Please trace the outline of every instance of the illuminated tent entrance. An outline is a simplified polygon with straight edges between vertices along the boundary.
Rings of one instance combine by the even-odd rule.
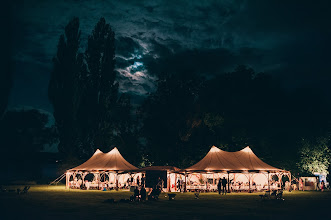
[[[184,170],[186,179],[186,191],[217,191],[217,184],[220,178],[225,178],[227,181],[227,191],[243,192],[248,192],[266,190],[280,189],[283,176],[287,176],[290,183],[291,181],[291,176],[290,172],[270,166],[258,158],[249,147],[248,147],[236,152],[230,152],[224,151],[214,146],[213,146],[204,158],[194,165]]]
[[[104,153],[98,149],[89,160],[78,166],[74,168],[70,169],[66,172],[66,188],[78,188],[93,189],[114,188],[116,189],[121,188],[128,188],[130,182],[130,186],[135,183],[135,177],[140,174],[133,175],[128,172],[130,171],[137,170],[137,168],[124,159],[116,147],[107,153]],[[133,178],[133,182],[129,181]]]
[[[172,166],[148,166],[150,167],[146,167],[136,170],[137,174],[144,174],[146,180],[145,183],[145,187],[148,188],[152,188],[157,185],[160,177],[163,181],[162,187],[163,189],[161,190],[168,192],[175,192],[180,190],[181,188],[182,187],[178,185],[178,180],[184,180],[184,176],[180,169],[176,167]],[[184,190],[184,186],[183,185],[182,190],[183,191]]]

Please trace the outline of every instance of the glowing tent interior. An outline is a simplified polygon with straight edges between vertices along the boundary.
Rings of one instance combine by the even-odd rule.
[[[105,187],[114,188],[118,188],[119,184],[124,185],[126,181],[130,176],[127,172],[139,169],[134,166],[124,159],[116,147],[107,153],[104,153],[98,149],[96,151],[92,156],[92,157],[82,164],[78,166],[68,170],[66,173],[66,188],[77,188],[81,187],[83,182],[86,181],[84,185],[88,188],[101,188],[103,183],[108,185]],[[91,183],[86,180],[87,175],[92,175]]]
[[[268,189],[270,190],[270,186],[273,188],[279,188],[280,180],[284,175],[288,176],[290,183],[291,179],[290,172],[271,166],[264,162],[255,155],[249,146],[237,152],[230,152],[224,151],[214,146],[213,146],[204,158],[194,165],[185,169],[184,170],[188,179],[186,182],[187,184],[187,189],[191,191],[196,189],[217,190],[217,180],[224,177],[227,179],[228,185],[228,191],[232,190],[237,191],[246,191]]]
[[[97,149],[89,160],[78,166],[68,170],[66,173],[66,188],[77,188],[86,187],[87,189],[94,188],[121,188],[139,185],[142,175],[159,177],[159,175],[164,176],[164,186],[167,191],[175,191],[179,190],[188,191],[217,191],[217,181],[224,177],[228,182],[227,187],[228,191],[255,191],[275,189],[279,189],[283,177],[287,176],[289,184],[291,181],[291,176],[290,172],[269,165],[257,157],[249,147],[236,152],[227,152],[213,146],[204,158],[194,165],[183,170],[179,170],[178,168],[169,166],[161,166],[163,167],[154,166],[138,169],[123,158],[117,148],[115,148],[107,153],[104,153]],[[148,183],[148,178],[146,178],[146,186]]]
[[[142,168],[141,168],[135,171],[135,172],[144,174],[145,178],[146,178],[146,182],[145,186],[151,188],[156,185],[158,184],[158,178],[162,178],[163,182],[162,190],[167,192],[176,191],[178,190],[177,179],[182,179],[183,175],[181,172],[182,170],[176,167],[172,166],[150,166]]]

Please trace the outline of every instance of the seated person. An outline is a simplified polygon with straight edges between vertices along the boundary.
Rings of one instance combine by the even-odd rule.
[[[156,198],[155,199],[156,190],[155,185],[152,189],[152,190],[148,195],[148,200],[155,200]]]
[[[277,194],[277,190],[272,190],[271,194],[269,195],[273,196],[276,196]]]
[[[161,191],[161,187],[157,187],[156,189],[156,193],[157,197],[160,195]]]
[[[83,182],[80,186],[80,189],[85,190],[86,190],[86,187],[84,183]]]
[[[140,201],[140,197],[138,187],[135,187],[134,192],[134,200],[136,201]]]
[[[161,191],[159,187],[156,187],[154,186],[151,192],[148,197],[148,200],[158,200],[159,194],[160,196]]]
[[[103,183],[100,183],[100,190],[103,191],[107,191],[107,184]]]

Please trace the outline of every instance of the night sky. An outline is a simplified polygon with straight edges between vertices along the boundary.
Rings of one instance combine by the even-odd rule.
[[[105,17],[107,23],[110,23],[116,35],[116,50],[118,78],[120,85],[120,91],[132,94],[134,104],[139,104],[148,93],[155,91],[155,82],[159,74],[169,74],[196,73],[211,78],[218,74],[233,70],[239,64],[245,64],[253,68],[258,72],[265,72],[277,78],[286,89],[293,90],[301,87],[314,89],[329,101],[331,77],[330,71],[331,1],[262,1],[200,1],[112,1],[30,0],[28,1],[15,1],[11,6],[11,27],[14,81],[8,108],[30,107],[52,112],[52,108],[47,95],[48,84],[52,67],[52,59],[56,53],[59,36],[64,33],[64,26],[75,16],[79,17],[82,34],[81,47],[83,52],[89,35],[100,17]]]

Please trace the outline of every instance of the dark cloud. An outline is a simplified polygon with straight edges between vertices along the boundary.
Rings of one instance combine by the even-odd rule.
[[[21,77],[28,74],[34,80],[34,86],[40,88],[39,93],[44,92],[52,66],[51,60],[55,53],[58,39],[68,21],[76,15],[80,18],[82,34],[82,51],[87,41],[87,37],[101,16],[105,17],[114,29],[116,36],[117,70],[119,74],[120,90],[132,94],[137,100],[155,89],[155,81],[160,73],[175,73],[192,72],[210,77],[232,69],[239,64],[246,64],[254,68],[258,71],[264,71],[278,77],[289,89],[304,86],[313,88],[318,87],[320,83],[330,81],[328,67],[331,31],[328,24],[331,19],[330,1],[322,0],[317,2],[309,1],[292,1],[280,2],[276,0],[260,1],[231,0],[221,1],[111,1],[104,1],[33,0],[29,1],[17,1],[12,5],[15,12],[13,32],[13,59],[21,66],[15,70],[16,85],[13,91],[12,105],[22,102],[35,103],[39,100],[49,106],[47,95],[35,95],[35,91],[28,96],[22,95],[29,86],[24,84]],[[143,64],[138,68],[134,67],[137,62]]]
[[[116,55],[127,59],[135,59],[138,54],[142,54],[143,53],[143,49],[138,42],[133,39],[129,37],[117,37],[116,42]]]
[[[168,73],[187,73],[189,72],[193,74],[212,75],[224,72],[225,69],[234,64],[234,55],[225,49],[202,49],[198,50],[194,49],[192,50],[185,50],[181,52],[174,53],[170,53],[166,56],[162,56],[157,59],[150,58],[147,62],[146,61],[149,72],[158,75],[163,73],[167,74]]]

